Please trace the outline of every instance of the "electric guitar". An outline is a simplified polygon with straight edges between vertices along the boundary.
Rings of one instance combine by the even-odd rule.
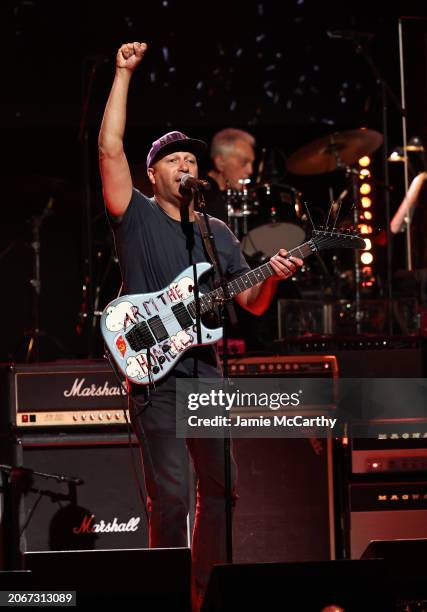
[[[211,329],[200,322],[201,342],[197,342],[196,305],[194,294],[195,280],[193,274],[194,267],[197,285],[200,277],[213,268],[209,262],[202,262],[183,270],[178,277],[162,290],[145,294],[123,295],[108,304],[101,316],[101,331],[108,350],[119,370],[133,383],[144,385],[158,381],[172,370],[185,351],[196,346],[216,343],[222,336],[222,327]],[[225,300],[233,297],[276,273],[268,262],[228,282],[225,291],[220,287],[206,293],[199,292],[199,305],[200,315],[212,312],[217,305]],[[323,249],[340,248],[363,249],[366,242],[360,237],[350,233],[314,230],[311,239],[297,247],[290,250],[289,254],[303,259],[315,252]]]

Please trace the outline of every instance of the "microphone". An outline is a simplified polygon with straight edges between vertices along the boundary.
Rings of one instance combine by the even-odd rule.
[[[330,38],[349,40],[359,40],[363,39],[367,41],[371,39],[376,35],[372,34],[374,33],[349,30],[327,30],[327,36]]]
[[[211,185],[208,181],[196,178],[188,173],[184,173],[181,177],[180,183],[182,188],[189,190],[193,189],[198,190],[204,190],[206,191],[211,189]]]

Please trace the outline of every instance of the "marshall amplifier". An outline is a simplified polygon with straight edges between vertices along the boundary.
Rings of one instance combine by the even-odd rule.
[[[108,363],[102,360],[82,360],[32,364],[20,364],[4,366],[1,372],[3,379],[2,399],[9,407],[9,422],[21,429],[42,428],[59,428],[71,426],[100,427],[122,425],[126,422],[125,413],[127,406],[126,393]]]
[[[15,493],[14,505],[19,515],[19,546],[21,553],[43,551],[145,548],[148,544],[144,481],[139,450],[133,437],[130,445],[127,433],[96,432],[92,430],[78,435],[74,430],[67,433],[55,434],[51,431],[34,433],[26,430],[22,435],[16,450],[16,466],[22,466],[22,474],[15,468],[15,478],[19,480]]]

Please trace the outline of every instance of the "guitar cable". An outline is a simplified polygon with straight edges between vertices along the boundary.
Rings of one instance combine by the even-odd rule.
[[[123,411],[127,428],[128,442],[130,453],[133,473],[136,484],[139,497],[144,510],[146,520],[147,528],[149,524],[149,516],[146,499],[142,490],[141,484],[138,473],[134,451],[134,446],[132,440],[132,433],[135,433],[132,423],[129,420],[127,412],[130,414],[130,403],[139,408],[133,412],[133,417],[138,418],[151,402],[149,388],[146,390],[148,391],[147,400],[142,402],[136,399],[129,391],[130,384],[128,379],[124,380],[121,379],[115,364],[106,345],[104,345],[104,356],[108,361],[117,380],[122,391],[126,394],[128,401],[128,412],[125,408]],[[141,448],[138,442],[138,448],[141,453]],[[141,431],[143,431],[141,425]]]

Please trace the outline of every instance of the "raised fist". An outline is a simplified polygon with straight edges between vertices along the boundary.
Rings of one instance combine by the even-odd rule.
[[[117,53],[116,60],[116,68],[126,69],[132,72],[136,68],[141,61],[147,49],[147,43],[132,42],[134,43],[129,43],[123,44],[120,48]]]

